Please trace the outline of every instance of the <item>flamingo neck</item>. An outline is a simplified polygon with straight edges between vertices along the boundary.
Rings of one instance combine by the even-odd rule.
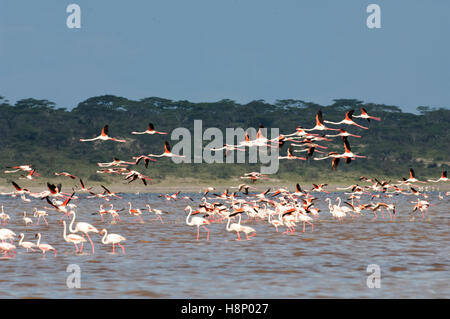
[[[192,213],[192,209],[190,206],[189,209],[190,211],[187,217],[186,218],[186,224],[191,226],[194,224],[191,222],[189,222],[189,217],[190,217]]]
[[[106,244],[107,230],[105,229],[104,231],[105,233],[102,239],[102,243],[105,244]]]
[[[39,232],[38,237],[37,246],[39,246],[40,245],[41,235]]]
[[[71,222],[69,226],[69,231],[73,233],[74,232],[76,231],[73,229],[73,224],[75,220],[76,216],[75,212],[74,211],[72,212],[73,216]]]
[[[19,241],[19,246],[22,244],[24,237],[23,233]]]
[[[232,230],[230,228],[230,223],[231,219],[232,218],[228,217],[227,225],[226,226],[226,230],[228,231]]]

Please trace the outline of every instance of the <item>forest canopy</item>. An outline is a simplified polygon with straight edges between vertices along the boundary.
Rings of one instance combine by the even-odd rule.
[[[317,110],[322,110],[324,118],[331,121],[341,121],[346,111],[353,109],[359,114],[360,107],[364,107],[369,114],[382,118],[381,122],[358,119],[358,123],[369,126],[369,131],[349,126],[348,131],[363,137],[352,141],[352,150],[361,155],[366,155],[367,159],[355,161],[348,165],[342,163],[336,171],[332,171],[328,161],[297,161],[281,162],[277,178],[292,180],[296,179],[313,180],[322,177],[337,181],[362,175],[396,177],[407,176],[410,167],[414,167],[418,175],[425,177],[436,176],[450,166],[450,109],[418,106],[418,114],[405,113],[397,106],[362,102],[356,99],[335,99],[331,105],[321,105],[306,101],[289,99],[279,100],[272,104],[259,99],[245,104],[240,104],[228,99],[212,102],[175,101],[158,97],[150,97],[137,100],[111,95],[90,97],[71,110],[59,107],[51,101],[31,98],[23,99],[11,104],[5,97],[0,97],[0,124],[1,140],[0,166],[4,167],[13,165],[32,164],[42,176],[50,176],[56,171],[67,171],[89,179],[102,181],[105,177],[95,173],[98,168],[96,163],[111,161],[114,156],[128,161],[133,156],[150,153],[161,154],[165,138],[170,141],[170,131],[178,127],[184,127],[193,131],[194,120],[203,120],[203,129],[208,127],[227,128],[257,128],[260,123],[266,128],[277,127],[282,134],[293,133],[298,125],[307,128],[314,127]],[[138,167],[143,173],[157,180],[171,176],[194,177],[200,179],[228,179],[259,168],[258,164],[175,164],[167,159],[159,159],[147,169]],[[127,139],[127,143],[102,142],[79,143],[80,137],[96,137],[106,123],[110,128],[111,136]],[[130,131],[144,131],[150,121],[158,130],[168,132],[168,136],[131,136]],[[342,143],[336,140],[329,150],[342,151]],[[286,154],[286,145],[280,152]]]

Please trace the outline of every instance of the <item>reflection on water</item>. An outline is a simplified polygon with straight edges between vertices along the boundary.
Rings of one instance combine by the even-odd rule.
[[[63,226],[57,222],[62,214],[48,210],[49,227],[43,223],[31,226],[26,232],[22,218],[24,209],[32,216],[32,208],[44,205],[39,199],[26,204],[19,199],[1,198],[6,211],[12,218],[6,227],[18,233],[25,232],[25,240],[35,241],[34,234],[42,232],[42,242],[52,244],[58,251],[56,259],[50,253],[44,260],[39,252],[27,253],[18,246],[16,258],[0,260],[0,298],[257,298],[450,298],[449,245],[449,199],[438,200],[437,194],[431,193],[431,205],[425,220],[419,215],[413,220],[410,215],[413,205],[409,196],[396,196],[397,218],[394,222],[380,217],[374,221],[370,212],[354,220],[349,218],[340,223],[331,217],[322,194],[315,206],[321,209],[320,218],[315,222],[314,233],[308,226],[304,234],[299,226],[294,234],[283,235],[267,224],[252,223],[258,234],[250,241],[235,241],[235,234],[225,231],[225,224],[210,224],[210,241],[206,241],[205,233],[200,232],[200,241],[196,241],[196,228],[185,225],[187,201],[168,202],[155,194],[125,195],[123,200],[113,200],[115,208],[127,208],[120,213],[123,223],[111,224],[109,215],[102,223],[100,216],[93,214],[103,201],[95,199],[73,201],[78,205],[77,220],[91,223],[98,228],[107,228],[110,233],[122,234],[128,240],[124,243],[127,255],[112,255],[112,247],[103,245],[99,234],[92,234],[96,252],[93,256],[88,242],[82,255],[75,255],[74,245],[63,241]],[[163,216],[164,224],[151,220],[155,215],[144,212],[144,225],[128,214],[128,200],[137,208],[145,208],[147,203],[171,212]],[[369,289],[366,284],[368,264],[378,264],[381,268],[381,289]],[[66,284],[68,264],[78,264],[81,269],[81,289],[69,289]],[[199,194],[188,194],[198,203],[200,199]],[[333,198],[340,194],[328,194]]]

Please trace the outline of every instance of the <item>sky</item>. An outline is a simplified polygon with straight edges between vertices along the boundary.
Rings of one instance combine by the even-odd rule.
[[[12,102],[29,97],[52,100],[59,107],[72,108],[89,97],[110,94],[136,99],[154,96],[171,99],[210,102],[228,98],[243,103],[261,99],[272,102],[278,99],[298,99],[327,105],[340,98],[355,98],[367,102],[396,105],[408,112],[414,112],[418,105],[450,108],[450,0],[421,1],[417,0],[378,1],[290,0],[163,0],[159,1],[71,0],[47,0],[43,1],[1,0],[0,5],[0,94]],[[366,24],[367,16],[366,8],[373,2],[381,7],[381,29],[369,29]],[[81,29],[68,29],[66,7],[73,2],[81,7]]]

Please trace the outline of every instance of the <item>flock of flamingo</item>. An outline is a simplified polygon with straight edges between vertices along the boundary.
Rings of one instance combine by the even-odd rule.
[[[202,191],[202,199],[197,208],[193,209],[191,205],[186,206],[186,224],[197,228],[197,240],[199,240],[201,227],[207,232],[206,239],[209,240],[210,231],[206,226],[215,223],[223,223],[225,231],[237,233],[237,240],[241,240],[242,233],[247,241],[257,234],[255,228],[242,224],[254,222],[265,223],[277,232],[279,227],[284,227],[283,235],[293,234],[298,223],[302,223],[304,233],[308,224],[314,230],[314,222],[322,212],[315,205],[319,197],[313,196],[318,193],[328,193],[327,184],[313,184],[311,189],[305,191],[298,183],[292,192],[286,188],[270,189],[260,193],[250,191],[256,187],[244,183],[234,187],[237,191],[231,192],[227,189],[222,193],[212,193],[217,189],[209,187]],[[32,217],[27,216],[27,211],[23,212],[22,220],[26,232],[31,225],[44,222],[48,226],[49,210],[63,214],[59,220],[62,240],[74,245],[75,253],[83,253],[84,243],[90,242],[92,255],[96,252],[90,234],[99,234],[103,245],[112,245],[112,255],[118,245],[125,255],[123,243],[127,240],[123,235],[108,233],[108,229],[77,220],[77,205],[71,200],[95,198],[105,201],[96,212],[101,218],[101,223],[105,222],[105,216],[111,216],[110,224],[123,222],[119,213],[127,208],[115,209],[110,199],[123,199],[120,195],[101,185],[102,191],[98,193],[93,192],[91,187],[86,187],[82,179],[67,172],[54,172],[54,176],[60,176],[79,181],[69,194],[62,191],[62,184],[57,185],[47,182],[47,189],[40,192],[33,192],[11,181],[14,190],[0,195],[18,198],[25,202],[36,200],[44,200],[50,206],[34,207]],[[285,156],[279,156],[279,160],[322,160],[331,159],[331,167],[335,171],[341,159],[347,163],[366,156],[355,154],[351,150],[348,138],[362,138],[341,128],[328,127],[324,124],[354,126],[365,131],[369,128],[355,122],[354,118],[381,121],[378,117],[370,116],[365,109],[361,108],[361,115],[353,115],[353,110],[346,113],[342,122],[324,121],[321,110],[316,114],[316,126],[308,129],[298,126],[294,133],[270,139],[264,137],[262,125],[252,141],[246,133],[245,140],[237,145],[225,145],[212,151],[225,151],[225,156],[234,151],[244,151],[251,147],[260,146],[281,149],[286,142],[290,143]],[[445,170],[438,179],[420,180],[416,178],[414,170],[410,169],[409,177],[395,182],[361,176],[360,181],[369,184],[364,186],[356,184],[336,189],[349,197],[342,203],[341,197],[336,198],[336,205],[330,197],[325,198],[330,215],[340,221],[348,217],[357,218],[365,211],[373,212],[373,220],[378,218],[377,212],[381,212],[383,219],[385,210],[394,221],[397,211],[392,199],[397,195],[410,195],[415,197],[412,213],[420,211],[423,219],[430,205],[429,195],[417,185],[427,183],[450,182]],[[162,157],[184,157],[171,153],[169,142],[165,141],[163,154],[135,155],[129,162],[115,158],[110,162],[98,164],[98,174],[113,174],[121,176],[129,183],[139,179],[145,186],[151,178],[129,167],[136,166],[143,160],[146,169],[150,162]],[[15,242],[28,253],[38,250],[42,252],[44,259],[47,252],[52,252],[56,258],[57,252],[52,245],[41,242],[41,233],[35,234],[36,242],[25,241],[24,231],[17,235],[12,229],[0,228],[0,250],[3,254],[3,258],[13,258],[17,255]],[[156,217],[151,220],[157,220],[164,224],[162,217],[168,211],[154,208],[148,203],[145,209],[133,208],[132,202],[128,202],[128,213],[144,223],[143,215],[147,211]],[[33,181],[40,176],[30,164],[7,167],[5,174],[24,173],[17,178]],[[80,139],[81,142],[102,141],[113,141],[125,144],[125,139],[110,138],[108,125],[105,125],[99,136],[88,139]],[[343,153],[323,151],[329,147],[317,143],[328,141],[340,136],[344,149]],[[160,194],[160,198],[168,202],[182,200],[194,203],[193,198],[176,193],[172,194]],[[269,177],[258,172],[249,172],[239,178],[255,181]],[[130,133],[134,134],[165,135],[169,133],[156,131],[154,124],[150,123],[145,131]],[[2,227],[6,227],[11,218],[5,211],[3,204],[0,216]],[[337,134],[317,134],[310,131],[337,131]],[[439,201],[450,195],[449,191],[443,194],[439,193]],[[306,157],[294,156],[295,152],[306,152]],[[320,157],[313,157],[315,153],[327,153]],[[76,193],[86,193],[85,197],[76,196]],[[387,201],[379,201],[383,197]]]

